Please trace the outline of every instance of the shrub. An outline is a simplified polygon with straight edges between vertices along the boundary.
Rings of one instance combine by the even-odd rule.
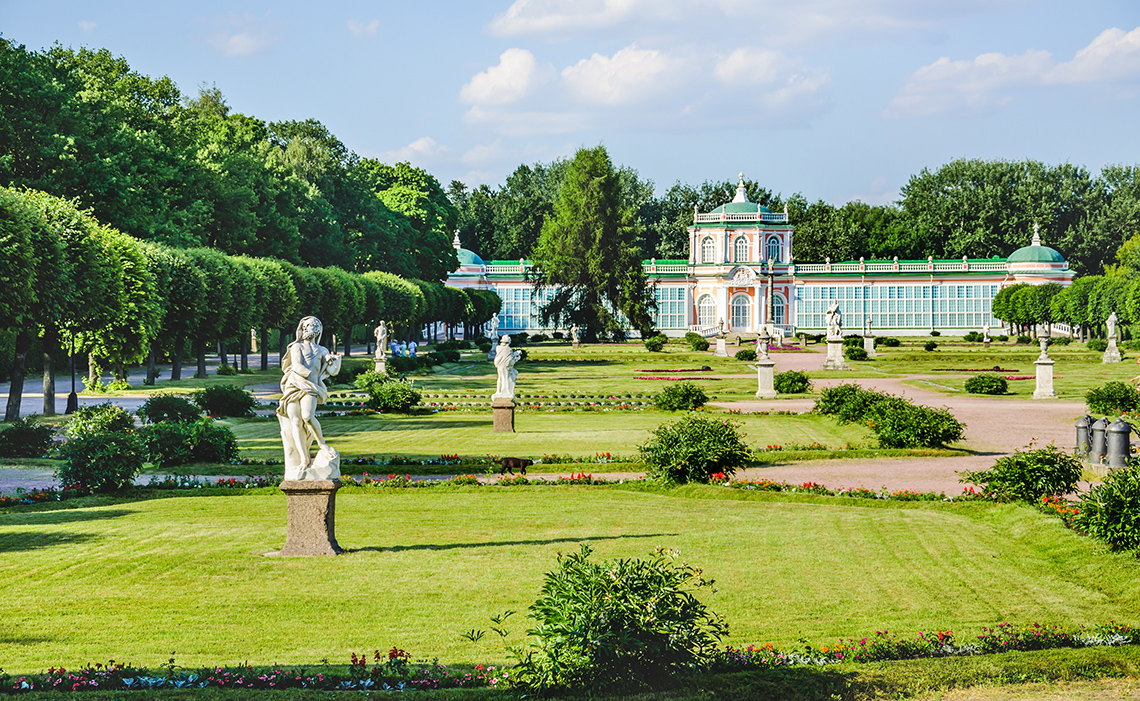
[[[56,477],[65,488],[75,488],[93,491],[113,491],[130,485],[143,466],[142,449],[138,436],[132,433],[106,432],[82,434],[68,441],[61,447],[60,452],[65,461],[56,471]]]
[[[972,331],[964,335],[963,340],[969,343],[976,343],[984,341],[984,336],[981,332]]]
[[[929,352],[937,349],[938,345],[935,341],[928,341],[924,343],[924,350]]]
[[[97,405],[76,408],[65,428],[65,434],[70,437],[109,433],[124,433],[133,431],[135,425],[134,420],[130,413],[118,406],[108,402]]]
[[[459,351],[468,349],[472,347],[472,344],[466,340],[447,340],[436,343],[434,349],[436,351]]]
[[[556,331],[551,334],[551,337],[555,340],[561,341],[564,337],[564,333]]]
[[[196,462],[208,462],[217,463],[230,462],[238,457],[238,448],[236,438],[228,428],[211,420],[200,418],[194,422],[172,423],[162,422],[143,427],[139,435],[147,460],[158,465],[173,466]]]
[[[331,378],[330,384],[352,384],[356,377],[374,366],[373,360],[366,363],[346,362],[342,363],[342,367],[339,373]]]
[[[710,346],[709,341],[699,336],[698,337],[688,340],[693,351],[703,352],[708,350]]]
[[[867,424],[877,436],[881,448],[894,448],[939,447],[962,439],[965,427],[945,408],[935,408],[914,404],[900,397],[889,396],[885,401],[878,402],[871,406],[864,418]]]
[[[863,341],[861,336],[853,335],[848,335],[843,338],[843,345],[845,348],[850,347],[862,347]]]
[[[626,558],[591,563],[592,548],[582,543],[579,552],[558,556],[558,569],[546,574],[540,595],[527,612],[536,623],[529,633],[537,639],[516,652],[521,663],[512,670],[519,685],[542,691],[561,688],[606,692],[633,691],[667,683],[672,676],[705,667],[716,656],[718,641],[729,633],[724,621],[693,595],[694,590],[713,587],[713,581],[704,579],[701,569],[685,563],[677,564],[677,552],[658,549],[650,559]]]
[[[774,387],[777,392],[783,394],[792,394],[805,393],[811,390],[811,381],[805,372],[793,370],[775,374],[774,379]]]
[[[827,388],[822,391],[813,408],[813,412],[828,415],[834,415],[842,423],[852,423],[861,422],[872,405],[890,397],[886,394],[863,389],[857,385],[844,383],[831,388]]]
[[[420,402],[421,394],[407,382],[391,380],[385,375],[370,371],[359,376],[356,381],[356,387],[365,391],[369,394],[368,406],[379,411],[388,411],[405,413]]]
[[[529,342],[539,343],[547,341],[548,339],[546,335],[541,333],[538,333],[531,336],[530,335]]]
[[[1072,344],[1072,338],[1068,337],[1057,337],[1052,339],[1052,344],[1066,346]],[[1140,347],[1136,348],[1140,350]]]
[[[1087,343],[1087,350],[1095,352],[1102,353],[1107,350],[1108,344],[1106,339],[1090,339]]]
[[[200,410],[190,401],[184,397],[166,394],[152,395],[135,413],[146,423],[155,424],[162,422],[181,423],[192,422],[201,417]]]
[[[646,477],[667,484],[708,483],[711,475],[719,472],[729,476],[751,459],[751,453],[744,442],[737,423],[728,420],[695,414],[690,414],[673,423],[663,424],[655,429],[647,443],[639,447],[641,459],[649,465]]]
[[[426,357],[429,364],[433,366],[442,364],[446,362],[455,363],[460,361],[461,355],[458,350],[450,349],[431,351]]]
[[[35,414],[22,419],[18,419],[0,433],[0,457],[11,458],[39,458],[45,456],[50,446],[56,430],[52,426],[38,423]]]
[[[1016,339],[1016,343],[1022,345],[1029,344],[1033,341],[1029,336],[1019,335]]]
[[[684,340],[691,345],[694,341],[699,340],[705,340],[700,335],[690,331],[685,333]]]
[[[492,343],[489,341],[483,341],[478,344],[478,348],[481,352],[485,353],[489,353],[492,347]]]
[[[221,376],[235,376],[238,372],[236,368],[228,364],[222,364],[218,366],[216,371],[216,375]]]
[[[405,356],[394,356],[387,359],[387,366],[395,373],[402,374],[415,371],[421,368],[426,364],[430,362],[430,358],[426,356],[409,357]]]
[[[510,336],[512,345],[517,346],[526,345],[528,341],[529,337],[525,332],[518,332],[520,333],[511,334]]]
[[[1034,503],[1045,497],[1065,494],[1073,490],[1081,476],[1083,467],[1079,459],[1060,450],[1051,444],[1045,448],[1017,451],[1012,455],[1000,458],[987,470],[960,472],[960,482],[976,484],[983,489],[983,496],[998,501],[1022,501]]]
[[[869,357],[867,352],[862,346],[850,346],[845,349],[845,356],[847,360],[858,361],[865,361]]]
[[[881,345],[887,347],[898,347],[901,345],[901,341],[897,338],[891,337],[876,337],[875,341],[876,345]]]
[[[735,353],[735,359],[742,361],[754,361],[758,358],[755,350],[750,348],[742,348]]]
[[[996,340],[1000,342],[1007,342],[1010,336],[1006,335],[1000,335],[996,337]]]
[[[698,387],[690,382],[681,382],[666,386],[659,394],[654,397],[654,404],[659,409],[670,411],[685,410],[691,410],[699,408],[707,402],[707,395]]]
[[[996,395],[1005,394],[1008,390],[1008,384],[1005,378],[997,375],[989,374],[982,374],[968,377],[963,386],[968,393]]]
[[[1140,392],[1129,384],[1121,381],[1111,381],[1102,386],[1091,388],[1085,392],[1085,399],[1088,410],[1092,413],[1104,415],[1111,415],[1136,410],[1140,404]]]
[[[246,417],[253,416],[257,401],[251,394],[242,388],[234,385],[215,385],[193,393],[192,399],[203,411],[212,416],[229,417]]]
[[[644,341],[645,348],[651,352],[661,352],[665,344],[665,339],[661,336],[652,336]]]
[[[1128,551],[1140,549],[1140,465],[1134,460],[1126,467],[1110,471],[1101,484],[1094,487],[1081,497],[1079,510],[1074,520],[1075,525],[1093,537],[1105,542],[1115,551]]]
[[[941,332],[937,330],[932,330],[929,335],[933,337],[937,337],[941,336]]]

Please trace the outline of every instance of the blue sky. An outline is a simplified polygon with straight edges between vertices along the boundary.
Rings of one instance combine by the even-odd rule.
[[[519,164],[568,156],[579,146],[605,143],[614,162],[633,167],[663,190],[674,182],[733,179],[739,170],[777,192],[842,203],[855,198],[875,204],[893,201],[911,174],[962,157],[1067,161],[1096,171],[1108,163],[1140,164],[1140,3],[1132,0],[585,0],[362,2],[197,2],[4,1],[0,6],[2,36],[35,50],[59,44],[108,48],[145,74],[170,76],[188,94],[202,82],[217,84],[234,110],[269,120],[318,118],[358,154],[389,161],[410,160],[441,180],[497,184]]]

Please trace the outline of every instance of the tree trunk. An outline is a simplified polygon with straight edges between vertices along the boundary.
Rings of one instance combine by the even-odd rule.
[[[267,328],[260,330],[261,338],[260,344],[261,362],[260,370],[267,371],[269,366],[268,351],[269,330]]]
[[[172,366],[171,381],[177,381],[181,379],[182,363],[183,356],[185,349],[185,336],[179,335],[175,340],[174,349],[172,357]]]
[[[195,339],[195,350],[197,357],[197,376],[201,378],[206,378],[206,362],[205,358],[206,354],[206,342],[201,339]]]
[[[156,384],[157,377],[156,356],[155,346],[153,341],[148,352],[147,362],[146,377],[144,380],[144,385],[152,386]]]
[[[59,345],[58,327],[53,323],[49,323],[44,327],[43,342],[43,416],[55,416],[55,381],[54,352]]]
[[[114,370],[115,380],[126,381],[126,370],[125,363],[121,360],[115,362],[114,366]]]
[[[220,366],[224,366],[229,365],[227,348],[224,341],[220,341],[217,345],[217,350],[219,358],[219,362]]]
[[[283,359],[285,355],[286,351],[287,343],[287,329],[282,328],[280,332],[279,345],[279,358]]]
[[[352,334],[353,328],[350,326],[345,336],[344,345],[344,356],[347,357],[351,356],[352,348]]]
[[[20,419],[20,413],[27,353],[32,343],[32,336],[25,328],[21,328],[17,333],[15,340],[15,349],[12,367],[12,374],[5,416],[6,423]]]
[[[247,334],[243,334],[241,338],[241,348],[240,371],[247,374],[249,371],[249,365],[248,361],[250,340],[250,336]]]
[[[96,358],[93,353],[88,353],[88,384],[93,386],[97,383],[101,382],[102,369],[98,365]]]

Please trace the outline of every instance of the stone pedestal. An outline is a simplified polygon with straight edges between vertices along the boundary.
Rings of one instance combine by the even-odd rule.
[[[877,354],[875,350],[874,337],[872,336],[863,336],[863,347],[866,352],[868,357],[871,358],[877,357]]]
[[[1102,357],[1102,363],[1118,363],[1122,360],[1120,351],[1117,346],[1115,338],[1109,338],[1108,345]]]
[[[513,399],[493,398],[491,403],[493,416],[493,432],[498,433],[503,432],[514,433],[514,413],[516,405]]]
[[[717,337],[714,356],[719,357],[728,357],[726,342],[725,337]]]
[[[826,359],[821,369],[826,370],[846,370],[851,367],[846,363],[843,352],[843,341],[842,337],[827,337],[827,343],[828,351]]]
[[[386,374],[386,357],[374,357],[374,371],[379,374]]]
[[[983,347],[986,349],[990,348],[991,341],[986,339],[983,343]]]
[[[1035,361],[1036,369],[1036,388],[1032,398],[1037,399],[1057,398],[1053,386],[1053,371],[1054,361],[1047,356],[1041,356]]]
[[[761,358],[757,364],[757,369],[758,389],[755,395],[756,399],[771,399],[775,398],[779,395],[774,388],[774,370],[775,362],[769,358]]]
[[[336,493],[342,483],[336,480],[286,480],[281,483],[280,488],[287,496],[287,536],[284,548],[274,555],[287,556],[316,556],[341,554],[342,550],[335,537],[335,509]]]
[[[572,342],[572,349],[578,349],[580,344],[579,345],[579,341],[575,340],[573,341]]]

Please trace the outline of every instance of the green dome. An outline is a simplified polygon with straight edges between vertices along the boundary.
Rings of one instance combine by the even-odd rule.
[[[1065,259],[1058,251],[1050,247],[1038,244],[1023,247],[1013,252],[1007,259],[1007,263],[1064,263]]]
[[[483,266],[485,263],[476,253],[464,248],[459,248],[456,252],[460,266]]]

